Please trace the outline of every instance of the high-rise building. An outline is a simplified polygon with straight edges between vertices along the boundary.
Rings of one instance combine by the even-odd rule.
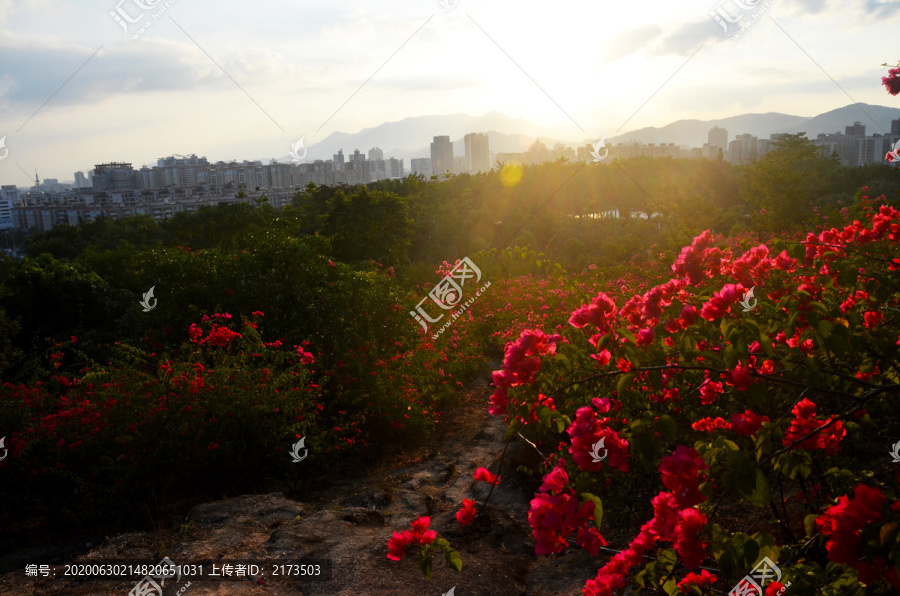
[[[891,136],[900,136],[900,119],[896,119],[898,120],[892,120],[891,123]]]
[[[394,158],[390,158],[385,161],[386,166],[385,170],[389,178],[401,178],[405,177],[405,173],[403,160]]]
[[[439,176],[444,176],[446,172],[454,172],[453,146],[449,136],[435,136],[433,141],[430,146],[431,164],[433,173]]]
[[[708,144],[724,150],[728,148],[728,134],[726,129],[715,126],[708,133]]]
[[[471,133],[464,136],[466,165],[466,169],[469,173],[488,172],[491,170],[491,161],[489,145],[489,138],[487,134],[479,133]]]
[[[76,189],[87,188],[88,186],[87,180],[84,173],[79,171],[74,173],[75,187]]]
[[[413,158],[411,161],[411,174],[414,176],[423,176],[427,181],[433,174],[431,158]]]
[[[344,162],[344,156],[342,150],[343,149],[339,149],[338,153],[333,155],[333,160],[334,164],[343,164]]]
[[[845,135],[850,136],[865,136],[865,125],[862,125],[858,120],[851,126],[845,126]]]
[[[117,162],[101,164],[96,165],[94,170],[93,185],[94,190],[98,191],[123,190],[137,188],[137,176],[133,168],[131,163]]]
[[[0,229],[9,229],[14,227],[12,212],[12,208],[19,205],[17,186],[13,185],[0,186]]]
[[[368,159],[371,161],[382,160],[384,159],[383,150],[377,147],[374,147],[368,151]]]
[[[353,154],[349,156],[349,162],[354,163],[365,162],[367,157],[363,154],[357,149],[355,149]]]

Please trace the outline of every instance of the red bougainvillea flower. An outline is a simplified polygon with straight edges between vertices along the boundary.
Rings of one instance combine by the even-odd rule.
[[[471,524],[476,515],[475,501],[471,499],[463,499],[463,508],[456,513],[456,517],[460,524],[465,525]]]
[[[707,382],[701,387],[700,392],[701,404],[705,405],[709,405],[713,404],[718,396],[724,393],[723,383],[719,382]]]
[[[720,417],[713,419],[709,417],[698,420],[692,424],[692,429],[703,432],[712,432],[718,430],[730,430],[733,426]]]
[[[741,284],[727,284],[719,291],[715,292],[712,298],[706,303],[702,305],[700,315],[703,318],[708,321],[713,321],[729,313],[731,306],[741,301],[747,289]]]
[[[750,368],[749,366],[743,364],[739,361],[734,370],[724,375],[727,384],[733,386],[739,391],[747,391],[751,383]]]
[[[692,572],[687,574],[677,585],[678,588],[681,593],[687,593],[691,587],[696,586],[700,588],[704,586],[711,585],[717,581],[717,576],[714,575],[705,570],[701,570],[699,574]]]
[[[599,419],[595,411],[590,407],[585,406],[576,410],[576,418],[566,431],[572,439],[569,451],[579,469],[587,471],[600,471],[603,467],[604,463],[623,472],[628,472],[628,441],[621,438],[616,431],[608,427],[609,418]],[[601,452],[605,449],[608,456],[599,461],[593,456],[595,445],[603,439],[603,446],[598,448]]]
[[[430,524],[430,517],[419,517],[410,524],[412,529],[399,533],[395,531],[388,542],[388,553],[387,558],[399,561],[405,553],[406,548],[413,545],[427,545],[434,541],[437,535],[435,531],[427,529]]]
[[[539,492],[531,502],[528,517],[536,541],[535,550],[537,555],[560,553],[568,547],[567,537],[577,529],[582,528],[593,519],[594,505],[590,500],[579,505],[577,498],[573,492],[552,496]],[[597,537],[582,534],[583,541],[593,548],[599,538],[601,545],[605,545],[605,541],[598,533]]]
[[[765,590],[764,596],[779,596],[783,591],[785,587],[784,585],[777,581],[771,581],[767,586]]]
[[[879,326],[883,320],[884,316],[882,312],[878,311],[868,311],[864,313],[864,326],[869,329]]]
[[[664,458],[658,468],[662,476],[663,485],[671,491],[679,507],[684,508],[691,507],[707,499],[699,491],[701,473],[708,468],[707,464],[695,449],[679,445],[672,454]]]
[[[769,421],[769,417],[765,416],[761,416],[748,409],[743,414],[739,413],[733,414],[731,424],[733,430],[739,434],[747,436],[755,435],[762,426],[763,423]]]
[[[475,480],[484,481],[493,485],[500,481],[500,477],[491,473],[490,471],[483,467],[478,467],[474,475]]]
[[[889,69],[887,77],[882,77],[882,83],[885,87],[888,93],[894,96],[900,94],[900,68]]]
[[[883,517],[882,511],[886,498],[879,489],[860,484],[855,487],[852,500],[845,495],[838,498],[838,503],[828,509],[815,520],[819,531],[829,538],[826,548],[830,560],[856,568],[860,564],[861,557],[856,551],[856,545],[861,541],[860,532],[864,526]]]
[[[782,444],[786,447],[819,428],[828,425],[825,429],[793,446],[793,449],[802,448],[809,450],[822,449],[829,455],[835,455],[840,449],[840,443],[846,432],[841,421],[831,424],[832,418],[825,420],[818,420],[815,415],[816,404],[812,402],[807,398],[803,398],[792,410],[794,417],[785,433]]]
[[[582,328],[589,324],[592,324],[605,333],[609,328],[609,321],[614,318],[617,312],[616,303],[604,293],[600,291],[592,300],[590,304],[582,306],[573,312],[569,320],[569,324],[576,328]]]
[[[693,508],[687,508],[678,513],[679,520],[676,526],[674,547],[687,568],[698,568],[704,557],[704,551],[706,546],[700,538],[703,529],[707,522],[707,516]]]
[[[565,464],[565,460],[560,458],[556,466],[553,470],[543,477],[543,483],[539,489],[542,492],[547,492],[555,494],[561,493],[568,486],[569,478],[567,473],[564,468]]]

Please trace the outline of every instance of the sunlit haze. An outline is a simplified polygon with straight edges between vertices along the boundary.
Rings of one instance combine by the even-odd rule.
[[[889,105],[889,95],[876,83],[884,73],[880,65],[898,58],[890,43],[896,36],[898,2],[776,2],[737,39],[730,39],[709,14],[717,7],[712,0],[652,3],[461,0],[448,10],[437,0],[336,3],[272,0],[264,4],[233,1],[170,0],[166,12],[135,40],[136,25],[126,34],[110,14],[118,5],[112,0],[0,0],[0,137],[5,136],[10,158],[0,162],[0,183],[30,186],[34,172],[63,181],[102,162],[127,161],[139,167],[167,155],[196,153],[213,161],[282,158],[301,135],[309,147],[337,131],[348,133],[413,116],[499,113],[529,121],[561,139],[575,142],[684,119],[711,119],[746,113],[777,112],[807,117],[856,102]],[[421,130],[423,147],[442,130]],[[135,11],[130,1],[121,9]]]

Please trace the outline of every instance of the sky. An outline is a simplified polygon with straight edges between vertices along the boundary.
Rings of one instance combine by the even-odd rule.
[[[35,175],[66,181],[102,162],[127,161],[139,167],[171,154],[198,154],[215,162],[284,156],[301,136],[308,147],[336,131],[348,133],[413,116],[465,113],[478,116],[494,110],[548,128],[556,137],[580,141],[691,118],[706,120],[747,113],[777,112],[810,117],[854,102],[900,106],[880,85],[884,63],[895,63],[900,0],[676,0],[667,2],[488,0],[382,0],[375,2],[328,2],[317,0],[0,0],[0,140],[0,183],[29,187]],[[424,144],[442,131],[422,131]],[[723,15],[749,26],[727,23]],[[727,30],[710,13],[719,15]]]

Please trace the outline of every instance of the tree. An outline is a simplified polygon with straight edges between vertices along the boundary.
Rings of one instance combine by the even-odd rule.
[[[773,141],[773,149],[761,159],[744,167],[741,195],[758,231],[771,226],[765,223],[775,221],[775,227],[781,228],[791,223],[807,220],[811,214],[809,203],[828,189],[832,172],[841,166],[835,157],[824,157],[822,148],[815,145],[802,133],[784,134]],[[764,219],[758,216],[763,209],[768,218]]]

